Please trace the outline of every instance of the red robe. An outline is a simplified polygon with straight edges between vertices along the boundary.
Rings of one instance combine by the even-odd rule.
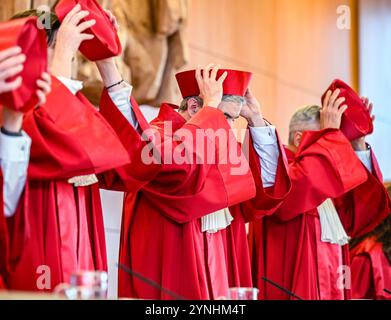
[[[385,187],[384,187],[382,174],[374,153],[371,149],[372,173],[368,172],[368,178],[366,182],[334,201],[342,223],[349,236],[352,238],[360,237],[374,230],[388,215],[391,210],[391,201]],[[343,246],[343,255],[344,265],[351,266],[350,259],[349,246]],[[345,299],[352,299],[352,292],[350,288],[346,288],[344,294]]]
[[[381,182],[376,176],[369,173],[358,159],[349,142],[340,131],[327,130],[319,132],[307,132],[303,137],[303,141],[296,155],[287,150],[289,162],[289,173],[292,183],[292,190],[281,206],[274,214],[255,221],[251,224],[249,238],[251,250],[254,280],[261,292],[261,299],[292,299],[290,296],[264,282],[260,277],[264,276],[304,299],[343,299],[346,293],[337,286],[339,278],[338,269],[341,265],[349,263],[344,258],[342,247],[321,242],[321,231],[317,207],[329,198],[333,199],[342,222],[350,237],[375,227],[384,217],[387,205],[386,193]],[[367,208],[372,202],[358,201],[364,194],[364,190],[376,200],[380,200],[378,209],[375,213]]]
[[[377,241],[376,237],[369,237],[362,241],[361,243],[351,250],[351,263],[352,285],[352,293],[354,299],[388,300],[391,300],[391,294],[387,293],[384,289],[391,290],[391,263],[384,252],[382,243]]]
[[[95,174],[127,164],[130,160],[127,152],[120,142],[115,132],[94,107],[79,93],[76,97],[57,80],[53,78],[52,93],[48,96],[46,105],[36,109],[25,117],[24,129],[32,140],[27,187],[20,201],[16,214],[7,220],[9,237],[9,254],[8,268],[4,276],[8,288],[15,290],[42,290],[38,285],[41,274],[49,275],[50,282],[43,289],[53,290],[59,283],[68,282],[71,274],[79,270],[107,270],[107,260],[102,212],[98,183],[87,187],[75,187],[67,182],[69,178],[82,175]]]
[[[3,178],[1,168],[0,170],[0,290],[5,289],[5,285],[2,276],[3,272],[7,269],[6,263],[8,254],[8,235],[5,216],[4,215],[3,190]]]
[[[224,231],[226,238],[226,255],[230,287],[253,287],[253,282],[251,268],[250,249],[248,245],[247,236],[246,223],[258,217],[266,215],[270,215],[277,210],[289,193],[291,188],[290,179],[288,173],[288,164],[283,147],[279,142],[280,156],[276,174],[276,178],[274,187],[268,188],[264,188],[261,176],[261,169],[259,157],[253,146],[253,143],[251,139],[244,141],[249,142],[249,147],[245,143],[244,148],[249,150],[249,162],[256,186],[256,195],[254,198],[229,208],[231,213],[234,218],[231,225]]]
[[[253,176],[249,170],[240,176],[230,176],[230,165],[225,164],[211,165],[186,164],[182,165],[164,163],[159,165],[146,166],[139,161],[138,171],[152,176],[149,181],[145,181],[139,192],[126,194],[123,216],[119,262],[141,275],[158,283],[163,287],[187,299],[211,299],[226,295],[229,285],[228,274],[220,270],[227,270],[225,255],[225,247],[226,241],[224,233],[208,234],[201,232],[200,218],[205,215],[230,206],[254,196],[255,192]],[[197,129],[223,129],[226,133],[230,132],[231,151],[239,152],[240,148],[221,111],[207,107],[201,110],[193,119],[186,123],[183,117],[174,110],[175,106],[163,104],[158,117],[150,124],[159,134],[155,146],[163,146],[162,150],[169,150],[179,144],[172,137],[187,128],[194,135]],[[152,299],[172,299],[174,298],[131,276],[119,269],[119,296]],[[102,112],[115,128],[120,127],[131,135],[132,127],[124,123],[124,119],[113,106],[111,110],[103,108]],[[172,121],[173,127],[171,132],[164,131],[164,122]],[[199,144],[195,144],[192,158],[200,149]],[[219,148],[215,145],[215,152],[229,152]],[[128,137],[123,134],[123,142],[127,143]]]

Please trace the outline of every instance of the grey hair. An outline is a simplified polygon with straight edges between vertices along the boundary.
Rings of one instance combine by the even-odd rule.
[[[203,101],[201,97],[197,96],[191,96],[186,98],[182,101],[180,106],[178,110],[181,112],[188,110],[188,101],[191,99],[195,99],[199,104],[202,108],[203,102]]]
[[[246,102],[244,97],[235,95],[224,95],[222,99],[223,102],[228,102],[232,103],[239,104],[242,106],[244,106]],[[188,101],[191,99],[196,99],[198,103],[202,106],[203,104],[203,100],[201,97],[197,96],[192,96],[184,99],[181,103],[180,108],[179,106],[179,111],[186,111],[188,108]]]
[[[244,106],[246,103],[245,98],[241,96],[233,95],[224,95],[222,99],[223,102],[228,102],[232,103],[239,104],[242,106]]]
[[[300,109],[295,113],[291,119],[289,127],[289,144],[292,145],[294,144],[294,136],[296,132],[300,131],[304,131],[315,130],[320,120],[320,115],[321,107],[315,105],[311,105]]]

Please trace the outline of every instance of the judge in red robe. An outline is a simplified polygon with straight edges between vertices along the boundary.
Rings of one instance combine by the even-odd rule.
[[[351,261],[352,291],[352,299],[391,300],[391,244],[391,217],[389,216],[386,220],[373,231],[366,235],[360,238],[353,239],[350,245],[351,249],[350,253]]]
[[[7,224],[9,235],[10,269],[4,278],[9,289],[22,290],[53,290],[59,283],[68,282],[71,274],[80,270],[107,270],[107,260],[102,212],[97,175],[101,173],[129,163],[129,155],[120,142],[116,134],[100,114],[80,93],[81,83],[70,79],[72,59],[82,41],[92,39],[93,35],[83,33],[94,21],[80,22],[89,14],[75,7],[60,27],[57,20],[52,20],[53,28],[49,29],[49,51],[51,70],[54,75],[52,93],[48,96],[46,104],[36,109],[25,117],[23,128],[32,139],[31,155],[27,188],[14,216],[8,219]],[[52,46],[56,38],[56,46]]]
[[[349,266],[347,245],[349,238],[366,232],[383,220],[388,210],[388,198],[382,184],[381,175],[372,152],[365,143],[355,144],[357,154],[342,132],[338,130],[342,116],[347,108],[343,103],[344,99],[338,99],[339,90],[329,93],[322,109],[316,106],[308,107],[298,111],[292,119],[290,130],[290,144],[286,151],[289,162],[289,173],[292,183],[292,190],[279,209],[272,215],[256,220],[251,224],[249,238],[252,257],[253,275],[263,299],[296,299],[266,282],[261,277],[269,279],[303,299],[343,299],[349,297],[349,288],[344,281],[344,273]],[[371,203],[378,203],[379,207],[375,211],[370,207]]]
[[[228,287],[243,286],[252,287],[250,262],[246,238],[245,219],[242,214],[242,203],[207,214],[212,208],[210,200],[221,206],[227,202],[219,197],[219,192],[210,192],[210,197],[202,190],[195,192],[206,181],[208,185],[201,187],[208,192],[209,176],[202,177],[193,170],[183,167],[184,183],[179,178],[179,168],[164,164],[156,175],[156,182],[149,184],[138,193],[129,193],[126,198],[121,237],[120,263],[143,276],[151,279],[174,292],[181,294],[184,298],[211,299],[227,295]],[[174,137],[176,132],[192,123],[192,119],[196,118],[202,106],[202,100],[198,97],[199,89],[192,72],[186,72],[179,84],[185,99],[177,112],[175,105],[162,104],[158,118],[150,124],[168,139]],[[273,153],[274,163],[284,163],[277,145],[277,140],[269,137],[275,129],[271,127],[266,127],[257,104],[256,109],[241,114],[249,120],[253,120],[253,134],[257,139],[260,153]],[[260,209],[269,210],[284,198],[287,191],[283,189],[268,193],[263,190],[262,184],[274,184],[276,173],[276,166],[268,167],[269,177],[261,176],[259,156],[252,147],[251,152],[254,171],[257,175],[256,182],[262,189],[257,191],[258,197],[262,197]],[[130,276],[125,270],[120,269],[119,280],[119,296],[144,297],[160,299],[174,298]],[[134,134],[127,123],[132,122],[125,110],[120,110],[125,117],[115,108],[101,108],[107,119],[112,119],[114,126],[125,142]],[[226,109],[229,104],[239,105],[236,109],[225,111],[225,116],[230,124],[239,116],[241,105],[246,103],[242,96],[234,96],[231,88],[234,83],[229,74],[224,86],[224,94],[229,91],[230,95],[224,95],[223,103]],[[153,250],[161,250],[158,255],[145,256],[141,253],[151,246]],[[160,234],[158,239],[144,239],[144,233],[152,228],[152,234]],[[247,87],[241,88],[246,81],[232,90],[243,96]],[[241,179],[241,187],[246,186],[247,172]],[[189,288],[184,287],[181,277],[187,277]],[[166,172],[178,177],[177,181],[168,179]],[[174,203],[167,203],[169,197],[179,203],[177,207]],[[169,123],[173,125],[173,129],[169,131],[164,126]],[[238,73],[232,77],[242,77],[241,81],[247,75]],[[185,250],[196,253],[187,258]],[[206,257],[197,253],[201,249],[205,250]],[[286,170],[282,169],[280,176],[286,178]],[[175,216],[176,211],[180,211],[185,220],[179,216]],[[171,265],[178,256],[175,269]],[[137,171],[145,172],[141,164]],[[184,194],[179,193],[182,184]],[[170,231],[166,236],[162,229]],[[233,185],[227,183],[227,187],[232,189]],[[176,253],[167,253],[174,248]],[[165,192],[174,193],[171,195],[164,195]],[[157,193],[152,188],[161,189]],[[157,198],[149,198],[149,193]],[[252,101],[253,108],[257,102]],[[192,202],[197,203],[193,209]],[[108,100],[105,95],[102,100]],[[129,109],[135,106],[135,101]],[[198,282],[199,277],[204,282]],[[148,211],[148,215],[141,214]]]
[[[228,270],[229,285],[231,288],[240,287],[254,287],[251,270],[251,263],[247,237],[246,223],[254,219],[255,216],[270,215],[279,207],[288,194],[291,187],[284,149],[278,138],[275,127],[267,123],[263,118],[260,105],[256,99],[249,88],[245,95],[245,101],[240,115],[248,122],[248,129],[243,148],[248,151],[249,163],[256,185],[256,197],[229,208],[229,210],[233,217],[232,223],[224,231],[226,239],[226,263]]]
[[[151,176],[138,193],[129,193],[126,197],[122,225],[120,255],[120,263],[135,272],[186,299],[212,299],[227,295],[228,279],[226,272],[220,272],[226,269],[224,251],[225,241],[224,234],[220,232],[202,232],[203,227],[211,231],[213,227],[220,228],[220,223],[225,224],[229,223],[229,217],[223,209],[252,197],[255,192],[253,179],[244,158],[223,112],[217,109],[222,97],[222,80],[216,81],[216,68],[211,75],[211,81],[217,97],[212,96],[206,91],[205,103],[212,106],[205,107],[190,119],[177,112],[175,106],[163,104],[158,117],[151,124],[153,130],[148,131],[156,138],[152,145],[159,161],[147,165],[144,158],[139,160],[138,172],[144,176]],[[175,297],[150,285],[120,269],[119,274],[119,296],[153,299],[171,299]],[[110,109],[102,107],[102,112],[112,124],[125,143],[135,131],[124,114],[114,107]],[[230,153],[239,154],[240,164],[248,168],[239,176],[230,176],[233,164],[216,161],[211,163],[205,162],[203,146],[209,145],[212,140],[212,153],[226,158]],[[218,129],[228,137],[219,148],[213,136]],[[178,142],[178,138],[187,134],[195,138],[198,133],[203,133],[200,141],[183,140],[182,146]],[[181,156],[186,152],[190,160],[179,163],[175,157],[175,152]],[[216,213],[214,222],[203,220],[201,218],[212,213]],[[236,108],[235,118],[239,116],[240,108]],[[209,75],[210,68],[203,73]],[[148,136],[148,132],[144,131],[144,136]],[[132,101],[133,109],[136,102]],[[103,102],[108,97],[104,95]],[[144,124],[138,124],[141,129]]]
[[[5,288],[2,276],[9,270],[9,242],[6,218],[14,214],[20,198],[25,186],[26,181],[31,142],[28,136],[21,130],[23,119],[23,113],[3,105],[2,109],[0,141],[0,244],[0,289]],[[0,52],[0,94],[18,89],[22,84],[23,80],[20,76],[9,82],[9,78],[15,76],[24,68],[23,63],[26,57],[21,52],[21,47],[13,47]],[[50,91],[50,79],[49,75],[45,73],[36,83],[36,93],[38,97],[38,103],[43,104],[46,100],[46,96]]]

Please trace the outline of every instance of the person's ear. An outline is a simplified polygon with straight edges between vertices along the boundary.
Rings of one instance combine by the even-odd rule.
[[[198,101],[194,98],[190,98],[187,102],[187,110],[190,116],[191,117],[192,117],[198,112],[201,107]]]
[[[295,132],[294,137],[294,145],[297,149],[300,146],[303,134],[302,132]]]

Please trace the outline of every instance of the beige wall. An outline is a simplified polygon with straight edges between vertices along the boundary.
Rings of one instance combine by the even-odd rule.
[[[354,1],[344,0],[198,0],[190,0],[188,38],[190,49],[190,67],[211,62],[220,63],[227,67],[249,70],[254,72],[253,89],[262,102],[265,116],[276,124],[284,141],[287,139],[289,118],[297,108],[305,104],[318,104],[322,93],[333,79],[338,77],[350,82],[354,82],[354,63],[352,45],[355,32],[337,29],[337,6],[349,3],[354,13]]]
[[[391,145],[389,137],[391,136],[391,101],[390,97],[391,87],[391,0],[360,0],[360,85],[361,93],[371,98],[374,103],[376,116],[375,131],[370,141],[376,153],[383,172],[384,177],[387,181],[391,181]]]

